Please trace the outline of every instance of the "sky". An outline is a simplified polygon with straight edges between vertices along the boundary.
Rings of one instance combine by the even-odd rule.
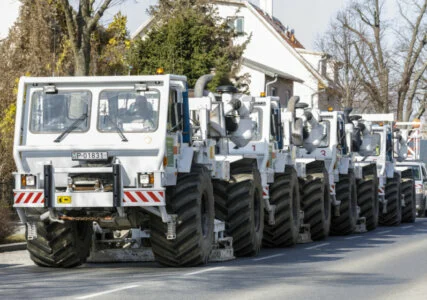
[[[306,48],[314,48],[316,37],[327,29],[330,19],[334,17],[338,10],[343,7],[349,0],[274,0],[273,5],[273,13],[284,25],[288,25],[295,30],[296,36]],[[128,17],[128,29],[131,34],[148,18],[147,9],[150,5],[156,4],[157,0],[127,0],[124,4],[118,5],[107,11],[102,21],[105,24],[111,21],[115,13],[119,10]],[[0,9],[0,39],[4,38],[8,35],[8,30],[18,16],[19,0],[0,0],[2,9]],[[259,0],[251,0],[254,4],[259,5]]]
[[[0,39],[7,37],[8,31],[11,26],[12,26],[18,15],[19,4],[19,0],[0,0],[1,5],[0,14]]]

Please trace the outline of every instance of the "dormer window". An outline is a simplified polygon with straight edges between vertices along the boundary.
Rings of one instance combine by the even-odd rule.
[[[227,17],[228,25],[232,30],[234,30],[237,35],[243,35],[244,33],[244,17]]]

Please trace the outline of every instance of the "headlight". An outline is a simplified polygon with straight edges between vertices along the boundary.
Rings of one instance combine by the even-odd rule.
[[[31,187],[35,188],[36,186],[36,176],[34,175],[28,174],[24,174],[22,175],[21,176],[21,188]]]
[[[149,184],[149,175],[147,174],[140,174],[139,183],[143,185],[145,185]]]
[[[423,192],[422,188],[416,188],[416,194],[422,194]]]
[[[139,173],[138,176],[138,182],[140,187],[150,187],[154,185],[154,174],[152,173],[145,173],[143,174]]]

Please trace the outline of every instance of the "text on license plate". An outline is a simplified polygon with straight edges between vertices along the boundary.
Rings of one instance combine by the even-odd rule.
[[[108,158],[108,153],[106,152],[72,152],[72,160],[107,160]]]

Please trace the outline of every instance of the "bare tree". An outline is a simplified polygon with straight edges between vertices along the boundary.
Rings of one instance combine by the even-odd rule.
[[[380,0],[370,1],[365,0],[363,3],[354,3],[350,8],[352,17],[359,22],[358,27],[354,26],[347,18],[343,24],[344,27],[354,34],[355,40],[353,46],[356,52],[357,58],[361,65],[360,69],[352,68],[355,70],[355,74],[359,79],[370,98],[382,112],[389,112],[389,70],[387,65],[388,59],[383,49],[383,38],[384,34],[381,23],[382,7]],[[361,46],[365,46],[368,51],[366,54],[361,50]]]
[[[339,73],[339,86],[342,97],[342,104],[345,106],[352,106],[360,111],[369,108],[373,108],[379,111],[383,109],[383,102],[381,99],[381,91],[378,80],[378,69],[373,66],[379,60],[376,57],[376,49],[372,40],[374,38],[365,22],[360,21],[360,15],[363,11],[359,5],[353,4],[338,13],[337,18],[333,20],[328,31],[321,39],[317,46],[322,51],[332,54],[336,59],[342,63],[342,67]]]
[[[398,120],[408,120],[411,114],[414,99],[420,101],[424,97],[419,95],[421,82],[427,68],[427,63],[423,54],[426,48],[427,40],[426,12],[427,0],[401,0],[399,3],[400,15],[406,25],[392,32],[392,28],[403,22],[396,22],[390,23],[383,17],[385,0],[354,0],[350,5],[342,10],[333,21],[319,44],[322,51],[330,53],[343,63],[340,77],[342,89],[343,103],[354,105],[358,102],[365,106],[368,102],[378,112],[387,112],[396,109]],[[406,102],[406,113],[404,118],[404,106]]]
[[[421,1],[412,0],[409,2],[405,2],[407,8],[409,6],[416,9],[413,15],[416,15],[415,21],[410,18],[402,6],[402,2],[398,2],[400,14],[407,24],[407,29],[405,34],[399,34],[400,39],[404,42],[403,52],[405,53],[403,68],[398,85],[397,97],[397,116],[398,120],[408,121],[412,112],[412,105],[418,85],[423,75],[427,68],[427,61],[422,62],[417,70],[416,66],[419,61],[420,63],[420,56],[427,44],[427,27],[424,21],[426,20],[427,0],[422,0],[423,3],[418,3]],[[404,112],[405,99],[406,101],[406,108]],[[410,35],[410,40],[405,37]]]
[[[108,8],[125,0],[103,0],[101,4],[97,9],[95,6],[95,0],[79,0],[77,12],[70,3],[70,0],[59,0],[65,15],[68,34],[74,56],[75,74],[80,76],[89,75],[91,47],[91,34],[95,31],[99,21]]]

